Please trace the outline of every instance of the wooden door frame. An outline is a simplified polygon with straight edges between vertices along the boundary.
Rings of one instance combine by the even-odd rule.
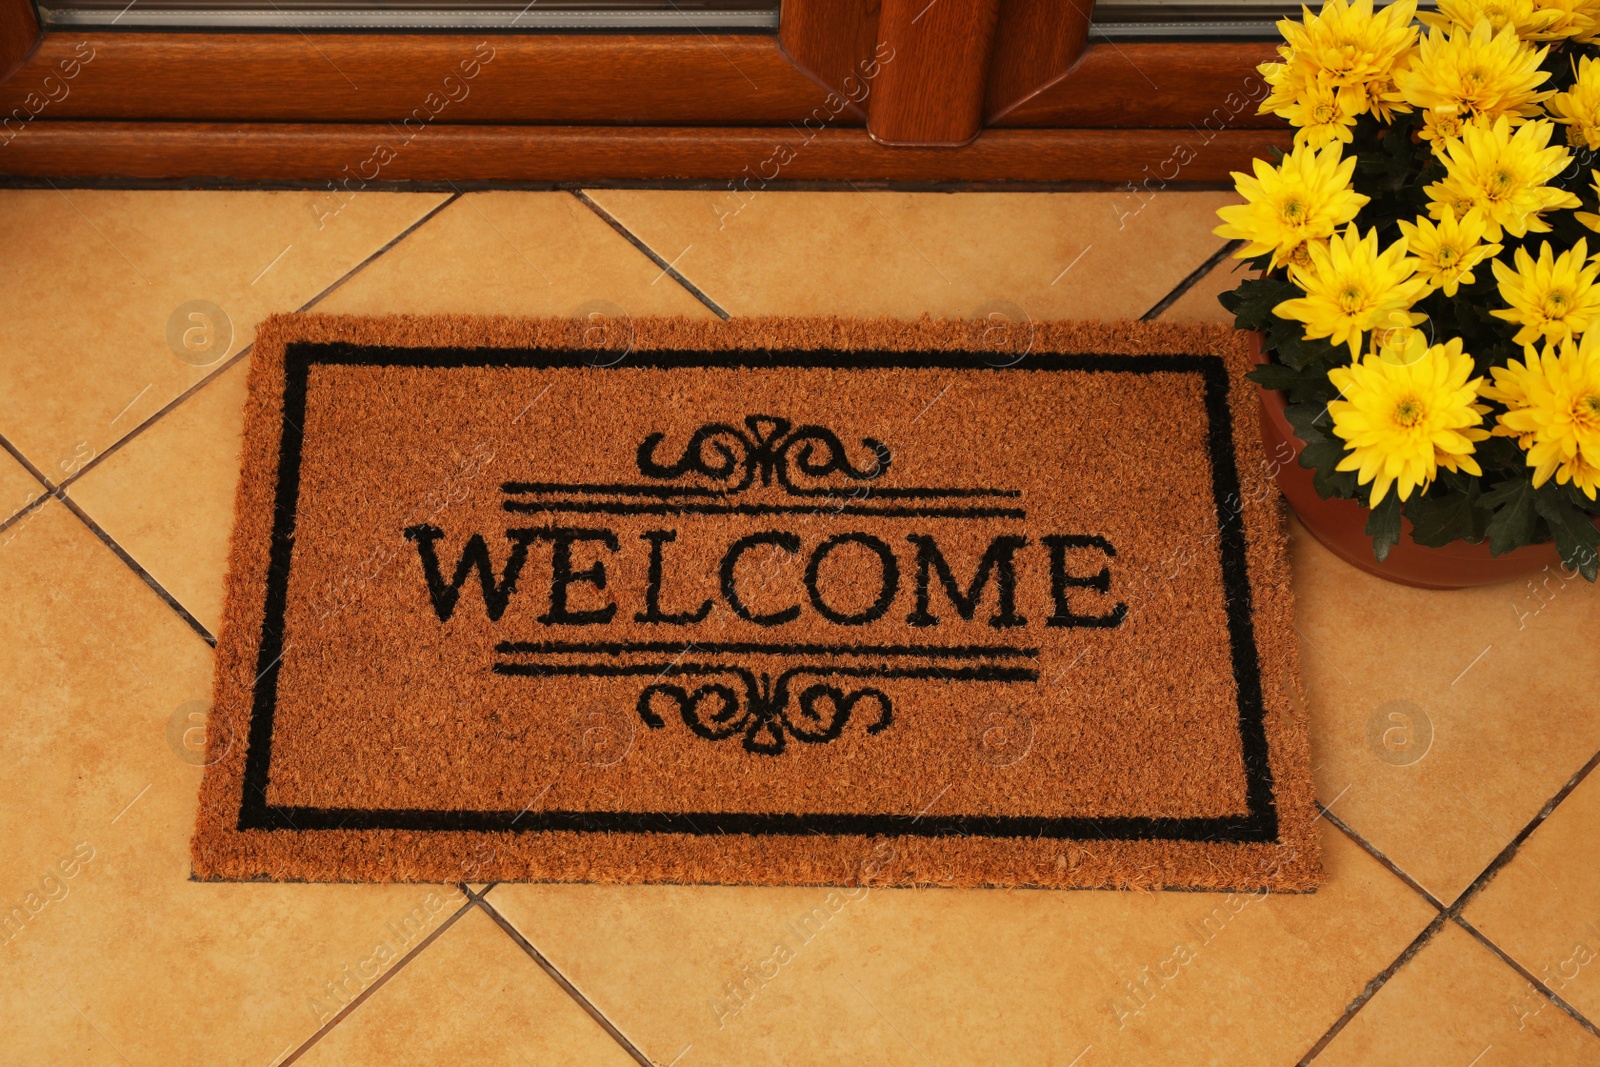
[[[0,0],[0,103],[0,178],[176,182],[279,181],[303,183],[677,181],[759,185],[788,181],[1114,183],[1154,190],[1172,184],[1213,183],[1286,138],[1276,123],[1253,114],[1264,89],[1253,67],[1274,55],[1269,44],[1089,44],[1088,4],[1062,0],[785,0],[778,34],[384,34],[328,33],[186,33],[41,30],[31,0]]]

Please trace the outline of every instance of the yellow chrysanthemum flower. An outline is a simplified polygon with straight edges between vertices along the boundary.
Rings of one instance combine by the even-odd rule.
[[[1342,234],[1331,239],[1327,247],[1310,246],[1311,267],[1291,267],[1289,276],[1307,295],[1278,303],[1273,314],[1306,323],[1306,339],[1327,337],[1333,345],[1348,344],[1353,357],[1359,356],[1364,331],[1422,321],[1424,316],[1410,314],[1408,309],[1426,292],[1426,282],[1413,276],[1417,260],[1406,258],[1406,240],[1402,238],[1380,253],[1376,228],[1363,237],[1353,223]]]
[[[1487,399],[1498,401],[1510,410],[1528,406],[1527,392],[1523,382],[1527,367],[1513,359],[1509,361],[1509,367],[1491,367],[1493,385],[1486,382],[1480,389],[1480,395]],[[1524,452],[1535,444],[1533,432],[1513,431],[1500,421],[1494,425],[1493,436],[1513,437]],[[1531,347],[1524,350],[1526,360],[1531,361],[1537,359],[1537,350]]]
[[[1442,158],[1446,156],[1446,143],[1459,137],[1468,120],[1458,113],[1441,113],[1430,110],[1424,110],[1424,123],[1419,135],[1424,140],[1431,142],[1434,154]]]
[[[1592,40],[1600,23],[1600,0],[1535,0],[1536,7],[1542,12],[1553,14],[1555,18],[1540,34],[1540,39],[1574,39],[1583,43]]]
[[[1476,280],[1472,270],[1476,265],[1500,252],[1503,245],[1482,243],[1486,226],[1481,210],[1474,209],[1466,211],[1460,220],[1448,214],[1435,224],[1420,216],[1415,223],[1401,220],[1399,226],[1407,241],[1408,250],[1418,261],[1417,272],[1432,289],[1441,290],[1446,297],[1454,297],[1462,284],[1472,284]]]
[[[1592,501],[1600,488],[1600,347],[1599,334],[1589,334],[1580,342],[1548,347],[1542,355],[1530,351],[1524,364],[1512,359],[1507,367],[1492,367],[1494,385],[1483,388],[1483,396],[1508,406],[1494,429],[1495,434],[1517,438],[1533,471],[1533,484],[1537,489],[1554,476],[1559,484],[1573,483]]]
[[[1587,56],[1582,58],[1576,70],[1576,82],[1566,91],[1555,95],[1548,101],[1546,108],[1551,119],[1566,126],[1566,140],[1569,145],[1590,149],[1600,148],[1600,60]]]
[[[1509,25],[1496,34],[1486,19],[1469,28],[1453,25],[1448,32],[1435,28],[1423,39],[1408,65],[1394,74],[1399,94],[1408,104],[1444,115],[1456,114],[1485,126],[1504,116],[1514,125],[1540,114],[1539,102],[1553,94],[1536,90],[1550,75],[1539,68],[1549,49],[1537,49],[1523,42]]]
[[[1593,231],[1600,232],[1600,215],[1584,212],[1576,212],[1574,217],[1580,224]],[[1591,188],[1600,199],[1600,171],[1591,170]]]
[[[1260,159],[1253,160],[1254,178],[1234,171],[1236,189],[1247,203],[1223,207],[1216,212],[1224,224],[1213,231],[1217,236],[1249,242],[1235,254],[1237,258],[1248,258],[1272,252],[1271,268],[1305,257],[1304,246],[1319,244],[1332,235],[1337,227],[1352,220],[1369,199],[1349,188],[1356,158],[1341,159],[1342,145],[1336,142],[1320,150],[1301,148],[1287,154],[1276,169]]]
[[[1488,21],[1496,34],[1509,25],[1522,40],[1553,39],[1546,36],[1550,27],[1563,17],[1559,11],[1542,9],[1532,0],[1437,0],[1437,12],[1418,12],[1418,19],[1430,28],[1447,28],[1453,25],[1471,28],[1481,21]]]
[[[1545,120],[1531,121],[1512,132],[1508,117],[1502,116],[1488,129],[1470,125],[1463,129],[1461,138],[1446,145],[1446,179],[1426,186],[1429,214],[1438,221],[1448,214],[1459,216],[1470,207],[1482,208],[1485,219],[1485,237],[1498,242],[1506,232],[1521,238],[1529,232],[1548,232],[1551,227],[1540,218],[1541,211],[1579,207],[1577,196],[1546,184],[1565,169],[1572,158],[1562,146],[1548,146],[1555,125]]]
[[[1402,312],[1394,312],[1391,317],[1399,319],[1398,324],[1372,330],[1370,348],[1382,361],[1403,365],[1411,365],[1425,356],[1429,347],[1429,339],[1424,329],[1411,323],[1412,316]]]
[[[1392,123],[1396,113],[1410,113],[1413,109],[1401,99],[1392,72],[1389,76],[1369,82],[1365,87],[1366,110],[1382,122],[1386,124]]]
[[[1278,51],[1284,62],[1263,64],[1258,69],[1272,90],[1260,106],[1260,114],[1280,113],[1298,103],[1309,86],[1322,85],[1334,88],[1356,115],[1365,111],[1374,103],[1375,93],[1386,92],[1395,64],[1409,52],[1418,36],[1414,24],[1415,0],[1402,0],[1374,13],[1372,0],[1328,0],[1317,15],[1302,7],[1303,21],[1283,20],[1277,24],[1286,42]],[[1393,104],[1380,110],[1380,119],[1393,114]]]
[[[1277,113],[1297,128],[1294,142],[1296,147],[1318,149],[1336,141],[1350,143],[1358,111],[1354,96],[1325,83],[1315,82],[1305,87],[1294,103]]]
[[[1272,61],[1259,64],[1256,69],[1268,86],[1269,92],[1258,108],[1258,114],[1277,114],[1283,109],[1291,106],[1304,90],[1308,82],[1313,80],[1306,61],[1297,62],[1293,49],[1286,44],[1276,47],[1282,61]]]
[[[1536,262],[1523,247],[1515,251],[1515,271],[1496,259],[1492,265],[1501,295],[1511,307],[1491,311],[1494,316],[1522,325],[1513,341],[1526,345],[1541,338],[1549,342],[1564,342],[1586,331],[1600,312],[1600,287],[1594,284],[1600,264],[1586,264],[1587,252],[1586,239],[1580,239],[1572,249],[1554,257],[1549,242],[1543,242]]]
[[[1480,379],[1469,380],[1474,360],[1462,351],[1462,341],[1458,338],[1432,347],[1411,363],[1384,360],[1375,353],[1352,365],[1331,370],[1328,376],[1342,396],[1328,405],[1336,435],[1345,441],[1348,452],[1336,469],[1357,472],[1358,485],[1371,485],[1369,505],[1376,508],[1393,485],[1402,501],[1430,486],[1440,466],[1479,475],[1481,470],[1473,456],[1476,441],[1489,436],[1480,426],[1484,414],[1476,401]]]

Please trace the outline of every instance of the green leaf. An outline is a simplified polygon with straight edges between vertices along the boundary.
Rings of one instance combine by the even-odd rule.
[[[1246,375],[1248,379],[1267,389],[1283,391],[1288,391],[1303,380],[1304,375],[1300,372],[1280,364],[1270,363],[1256,367]]]
[[[1330,436],[1325,436],[1321,439],[1307,445],[1301,454],[1300,465],[1314,471],[1313,486],[1323,499],[1337,498],[1354,499],[1359,496],[1356,471],[1339,472],[1335,469],[1347,453],[1344,441]]]
[[[1266,328],[1268,350],[1273,352],[1278,361],[1295,369],[1304,369],[1318,364],[1329,366],[1348,362],[1347,350],[1334,349],[1325,339],[1307,340],[1303,335],[1305,326],[1299,322],[1273,317]]]
[[[1481,492],[1476,481],[1463,477],[1464,491],[1450,489],[1440,483],[1435,483],[1426,494],[1413,497],[1405,506],[1405,515],[1413,524],[1412,538],[1416,543],[1431,547],[1440,547],[1457,540],[1477,541],[1482,539],[1489,514],[1477,506]]]
[[[1325,438],[1309,443],[1302,451],[1299,464],[1304,468],[1331,473],[1347,453],[1342,441],[1334,438]]]
[[[1235,324],[1238,329],[1259,330],[1266,329],[1274,320],[1271,309],[1283,301],[1303,294],[1295,285],[1281,278],[1266,277],[1257,279],[1246,279],[1233,291],[1221,294],[1219,301],[1224,308],[1235,315]]]
[[[1526,455],[1511,438],[1503,436],[1493,436],[1476,444],[1474,455],[1482,467],[1510,471],[1527,472]]]
[[[1268,363],[1248,372],[1247,377],[1264,388],[1285,393],[1290,404],[1315,403],[1319,410],[1337,395],[1336,390],[1328,379],[1325,370],[1319,367],[1310,367],[1297,370],[1279,363]]]
[[[1548,482],[1534,495],[1534,507],[1545,520],[1553,534],[1556,546],[1566,566],[1581,573],[1586,580],[1594,583],[1600,572],[1600,532],[1585,512],[1578,507],[1553,483]]]
[[[1375,557],[1379,563],[1384,562],[1392,548],[1398,543],[1402,528],[1401,519],[1402,513],[1401,504],[1397,492],[1391,491],[1370,513],[1365,532],[1372,538]]]
[[[1285,410],[1285,416],[1300,438],[1309,443],[1314,443],[1332,438],[1328,430],[1317,424],[1324,421],[1327,414],[1326,404],[1308,403],[1289,404]]]
[[[1485,529],[1489,538],[1491,555],[1498,556],[1522,546],[1533,542],[1537,529],[1538,514],[1534,504],[1537,495],[1526,475],[1509,479],[1483,493],[1478,502],[1494,512]]]

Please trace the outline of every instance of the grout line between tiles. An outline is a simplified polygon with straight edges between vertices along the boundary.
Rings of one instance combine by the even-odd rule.
[[[0,522],[0,533],[4,532],[27,515],[42,506],[44,502],[56,493],[57,488],[44,473],[29,460],[14,443],[0,433],[0,448],[12,456],[42,487],[43,492]]]
[[[0,533],[5,530],[52,499],[56,500],[88,527],[90,531],[126,565],[209,645],[215,649],[217,638],[167,590],[77,504],[64,491],[66,483],[54,485],[4,436],[0,434],[0,447],[18,459],[46,489],[45,493],[0,524]]]
[[[160,419],[248,356],[253,348],[253,343],[242,348],[157,411],[135,426],[127,433],[100,452],[57,486],[58,490],[65,490],[106,459],[121,449]]]
[[[463,196],[458,190],[420,217],[297,309],[295,313],[301,313],[309,310],[322,301],[441,212]]]
[[[658,266],[675,281],[721,319],[728,320],[732,317],[702,291],[684,276],[668,261],[662,257],[581,189],[571,189],[571,193],[621,236]]]
[[[1596,752],[1557,792],[1451,904],[1444,906],[1428,926],[1396,960],[1371,980],[1362,992],[1300,1061],[1298,1067],[1309,1065],[1392,976],[1419,951],[1447,921],[1454,922],[1473,936],[1531,983],[1537,990],[1596,1036],[1600,1035],[1593,1024],[1515,961],[1513,957],[1460,916],[1466,906],[1514,857],[1521,846],[1556,809],[1600,764],[1600,752]],[[1324,809],[1323,815],[1432,904],[1439,906],[1440,902],[1339,819]]]
[[[57,489],[65,489],[134,439],[160,419],[248,356],[253,349],[253,342],[242,348],[157,411],[149,416],[58,485]],[[458,192],[447,198],[296,309],[296,313],[305,312],[320,302],[358,273],[461,196]]]
[[[1469,901],[1479,892],[1510,862],[1522,845],[1556,809],[1600,764],[1600,751],[1597,751],[1555,794],[1455,900],[1449,910],[1452,916],[1459,915]]]
[[[211,647],[216,648],[217,638],[141,565],[73,500],[64,493],[58,490],[55,497],[73,514],[109,549],[126,565],[192,629]]]
[[[1459,915],[1453,915],[1452,920],[1515,971],[1545,998],[1572,1017],[1576,1022],[1594,1036],[1600,1037],[1600,1029],[1573,1006],[1567,1002],[1518,962],[1508,953]]]
[[[54,491],[56,487],[44,473],[41,469],[35,466],[18,447],[2,434],[0,434],[0,447],[7,452],[50,492]]]
[[[1197,268],[1183,279],[1164,297],[1141,317],[1141,321],[1153,321],[1166,311],[1180,298],[1243,244],[1239,239],[1227,243],[1209,257]]]
[[[459,886],[461,890],[468,898],[460,907],[391,967],[380,975],[328,1021],[285,1058],[275,1063],[272,1067],[289,1067],[298,1060],[329,1032],[384,985],[412,960],[443,934],[473,907],[476,899],[464,886]]]
[[[1379,850],[1340,818],[1324,808],[1321,815],[1414,891],[1424,898],[1428,904],[1443,913],[1448,907],[1397,865],[1393,860]]]
[[[474,896],[474,901],[496,924],[509,937],[609,1035],[642,1067],[654,1067],[651,1060],[630,1040],[534,946],[503,915],[481,896]]]
[[[1297,1067],[1306,1067],[1314,1061],[1354,1017],[1376,994],[1398,970],[1411,960],[1444,925],[1447,920],[1447,914],[1440,911],[1395,960],[1375,976],[1351,1002],[1341,1015],[1297,1063]]]
[[[46,487],[46,493],[0,522],[0,534],[52,497],[61,502],[131,569],[209,645],[215,649],[218,640],[124,548],[67,495],[67,489],[89,471],[246,357],[254,347],[252,342],[132,429],[59,484],[54,484],[11,442],[0,434],[0,445]],[[296,314],[309,310],[452,203],[463,194],[457,193],[448,197],[299,307]]]
[[[41,507],[45,502],[54,497],[54,491],[47,489],[28,503],[14,512],[4,520],[0,522],[0,535],[14,525],[18,524],[27,516]],[[0,542],[1,547],[4,542]]]

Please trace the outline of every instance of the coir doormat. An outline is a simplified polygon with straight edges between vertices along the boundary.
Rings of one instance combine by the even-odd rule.
[[[1260,444],[1243,340],[1213,327],[1045,324],[996,344],[993,323],[806,320],[586,322],[308,316],[270,319],[255,341],[234,541],[192,865],[201,879],[901,884],[1311,889],[1320,872],[1280,506]]]

